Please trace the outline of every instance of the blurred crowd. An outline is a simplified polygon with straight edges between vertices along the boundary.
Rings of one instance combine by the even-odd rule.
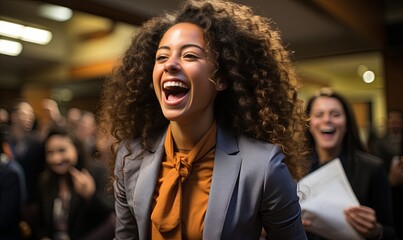
[[[108,140],[97,139],[98,124],[95,113],[71,107],[64,116],[60,113],[58,104],[50,99],[43,99],[42,104],[43,109],[50,121],[45,124],[40,124],[30,103],[23,98],[13,99],[8,108],[0,109],[1,154],[0,175],[0,239],[58,239],[62,240],[75,239],[113,239],[115,223],[114,201],[112,194],[108,189],[108,183],[111,177],[105,156],[108,156]],[[364,176],[369,175],[365,163],[355,160],[358,167],[352,170],[347,166],[345,170],[360,202],[365,201],[375,210],[374,214],[383,225],[383,234],[387,234],[395,226],[403,226],[402,192],[403,186],[403,170],[402,145],[403,120],[402,111],[390,110],[386,122],[388,127],[386,135],[374,138],[367,144],[358,141],[358,137],[354,137],[350,109],[347,102],[333,94],[323,94],[312,99],[308,104],[307,114],[310,118],[311,146],[316,149],[312,157],[314,162],[311,171],[321,166],[320,159],[326,147],[321,146],[320,139],[315,137],[316,131],[336,132],[338,115],[334,115],[333,107],[340,107],[340,114],[345,114],[347,118],[346,122],[339,126],[348,133],[342,136],[340,141],[346,142],[343,146],[347,146],[351,143],[355,145],[353,159],[368,158],[373,162],[380,162],[375,166],[382,166],[382,174],[368,177],[368,183],[362,183]],[[348,158],[351,148],[341,147],[336,155]],[[390,202],[387,195],[379,195],[375,186],[382,188],[384,193],[390,192]],[[397,239],[402,239],[402,227],[395,227]],[[307,231],[309,239],[322,239],[312,235]],[[366,196],[361,196],[363,191],[354,189],[364,189],[368,192]],[[346,215],[352,214],[353,210],[347,210]],[[387,177],[384,185],[382,175]],[[385,216],[390,211],[394,216]],[[382,235],[378,239],[389,239]],[[309,220],[303,223],[309,227]],[[329,112],[329,117],[324,116]]]
[[[18,98],[10,102],[9,107],[0,109],[1,145],[0,196],[0,239],[58,239],[62,240],[75,239],[112,239],[114,234],[114,224],[115,220],[113,196],[107,188],[110,177],[106,163],[96,156],[100,156],[96,143],[98,125],[95,113],[77,108],[70,108],[65,117],[60,113],[58,104],[54,100],[48,99],[42,99],[42,110],[48,120],[46,124],[40,123],[31,104],[23,98]]]

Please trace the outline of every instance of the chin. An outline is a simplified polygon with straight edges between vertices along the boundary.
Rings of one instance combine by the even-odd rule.
[[[68,172],[68,170],[64,169],[52,169],[52,171],[58,175],[66,175]]]
[[[170,121],[177,121],[181,119],[183,115],[183,113],[182,112],[174,111],[163,111],[163,114],[166,119]]]

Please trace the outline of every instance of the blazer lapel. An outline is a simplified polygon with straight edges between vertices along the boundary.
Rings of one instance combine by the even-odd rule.
[[[211,185],[207,211],[204,222],[203,239],[220,239],[228,209],[232,194],[237,181],[242,159],[238,153],[239,151],[236,137],[224,131],[220,128],[217,129],[217,140],[214,164],[213,177]]]
[[[165,134],[156,142],[155,148],[145,153],[144,158],[139,161],[142,161],[138,179],[136,185],[134,193],[134,211],[136,214],[136,219],[139,231],[139,235],[140,239],[148,239],[148,232],[150,220],[150,214],[152,201],[161,163],[164,153],[164,144]]]

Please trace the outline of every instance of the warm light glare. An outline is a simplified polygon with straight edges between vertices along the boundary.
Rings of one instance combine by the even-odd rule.
[[[366,71],[362,76],[364,82],[367,83],[371,83],[375,80],[375,76],[374,72],[370,71]]]
[[[29,27],[24,27],[23,31],[21,35],[21,39],[25,41],[31,42],[39,44],[44,45],[48,44],[52,38],[52,36],[51,32],[45,30]]]
[[[17,56],[21,53],[22,49],[22,47],[21,43],[13,41],[2,39],[0,39],[0,53],[3,54],[11,56]]]
[[[69,20],[72,16],[73,12],[71,9],[64,7],[48,4],[43,4],[39,9],[39,14],[44,17],[57,21],[65,21]]]
[[[38,44],[45,45],[49,43],[51,41],[52,37],[52,33],[49,31],[37,28],[30,27],[6,21],[0,20],[0,35],[1,35],[30,42]]]

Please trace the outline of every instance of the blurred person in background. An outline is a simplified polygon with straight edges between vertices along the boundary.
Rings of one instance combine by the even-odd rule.
[[[2,136],[2,146],[1,144],[2,150],[2,161],[3,163],[7,163],[8,166],[17,173],[19,180],[20,189],[21,195],[20,197],[21,201],[20,201],[22,206],[23,205],[27,202],[27,191],[25,177],[24,170],[18,161],[15,160],[11,145],[11,131],[9,125],[5,124],[0,124],[0,129]]]
[[[17,172],[13,164],[18,164],[13,158],[10,144],[10,134],[8,126],[4,124],[0,124],[0,240],[17,240],[22,239],[20,228],[21,215],[22,189],[21,183],[25,184],[21,178],[21,173]]]
[[[385,136],[375,141],[372,151],[374,154],[380,157],[384,160],[387,172],[389,172],[392,161],[394,157],[403,155],[401,147],[402,145],[403,118],[403,113],[398,110],[389,110],[388,112],[386,124],[387,126],[387,130]]]
[[[395,223],[397,227],[397,231],[399,239],[403,239],[403,165],[403,143],[402,139],[403,131],[403,113],[399,110],[388,110],[387,127],[387,131],[385,136],[376,141],[372,152],[382,158],[385,162],[386,169],[388,173],[389,181],[392,188],[392,192],[393,200]]]
[[[42,99],[41,102],[41,107],[42,109],[44,114],[42,120],[41,118],[41,123],[38,130],[38,134],[39,134],[41,139],[43,139],[47,136],[48,132],[49,129],[55,126],[59,126],[63,127],[67,126],[66,119],[62,115],[60,112],[59,106],[57,102],[55,100],[51,99]]]
[[[94,155],[96,141],[98,125],[95,114],[89,111],[82,111],[81,116],[78,121],[77,121],[75,130],[77,136],[84,145],[85,149],[90,155]]]
[[[33,108],[28,101],[22,98],[16,98],[11,101],[9,109],[10,118],[9,123],[11,130],[11,143],[10,145],[15,159],[20,164],[24,171],[27,193],[26,201],[23,205],[22,218],[28,224],[26,228],[26,233],[22,233],[28,238],[31,233],[30,226],[34,225],[34,218],[36,210],[36,206],[35,202],[36,196],[36,187],[39,175],[45,168],[42,141],[37,132],[33,129],[36,119]]]
[[[361,142],[359,137],[354,115],[349,104],[345,98],[328,88],[320,89],[318,94],[308,100],[306,110],[310,120],[309,125],[308,137],[312,153],[312,167],[311,171],[314,171],[335,158],[339,158],[341,162],[347,177],[358,200],[360,205],[345,209],[344,214],[348,223],[361,235],[367,239],[396,239],[395,231],[393,223],[393,218],[391,193],[386,173],[381,159],[368,153]],[[319,237],[309,232],[309,228],[313,222],[309,219],[305,219],[303,214],[303,222],[308,234],[308,239],[326,239],[326,236]]]
[[[107,170],[102,164],[98,164],[94,161],[89,161],[88,155],[80,141],[70,129],[57,127],[49,129],[49,133],[44,142],[47,167],[45,171],[41,174],[38,184],[38,199],[39,209],[37,230],[39,239],[56,239],[60,240],[79,239],[109,240],[113,238],[114,234],[114,222],[115,217],[113,204],[113,199],[107,196],[105,190],[105,185],[108,180],[108,176]]]
[[[66,119],[67,123],[70,127],[74,129],[76,128],[79,121],[82,115],[82,111],[78,108],[76,107],[72,107],[70,108],[69,108],[66,115]]]
[[[9,114],[6,108],[0,108],[0,124],[8,124],[9,122]]]

